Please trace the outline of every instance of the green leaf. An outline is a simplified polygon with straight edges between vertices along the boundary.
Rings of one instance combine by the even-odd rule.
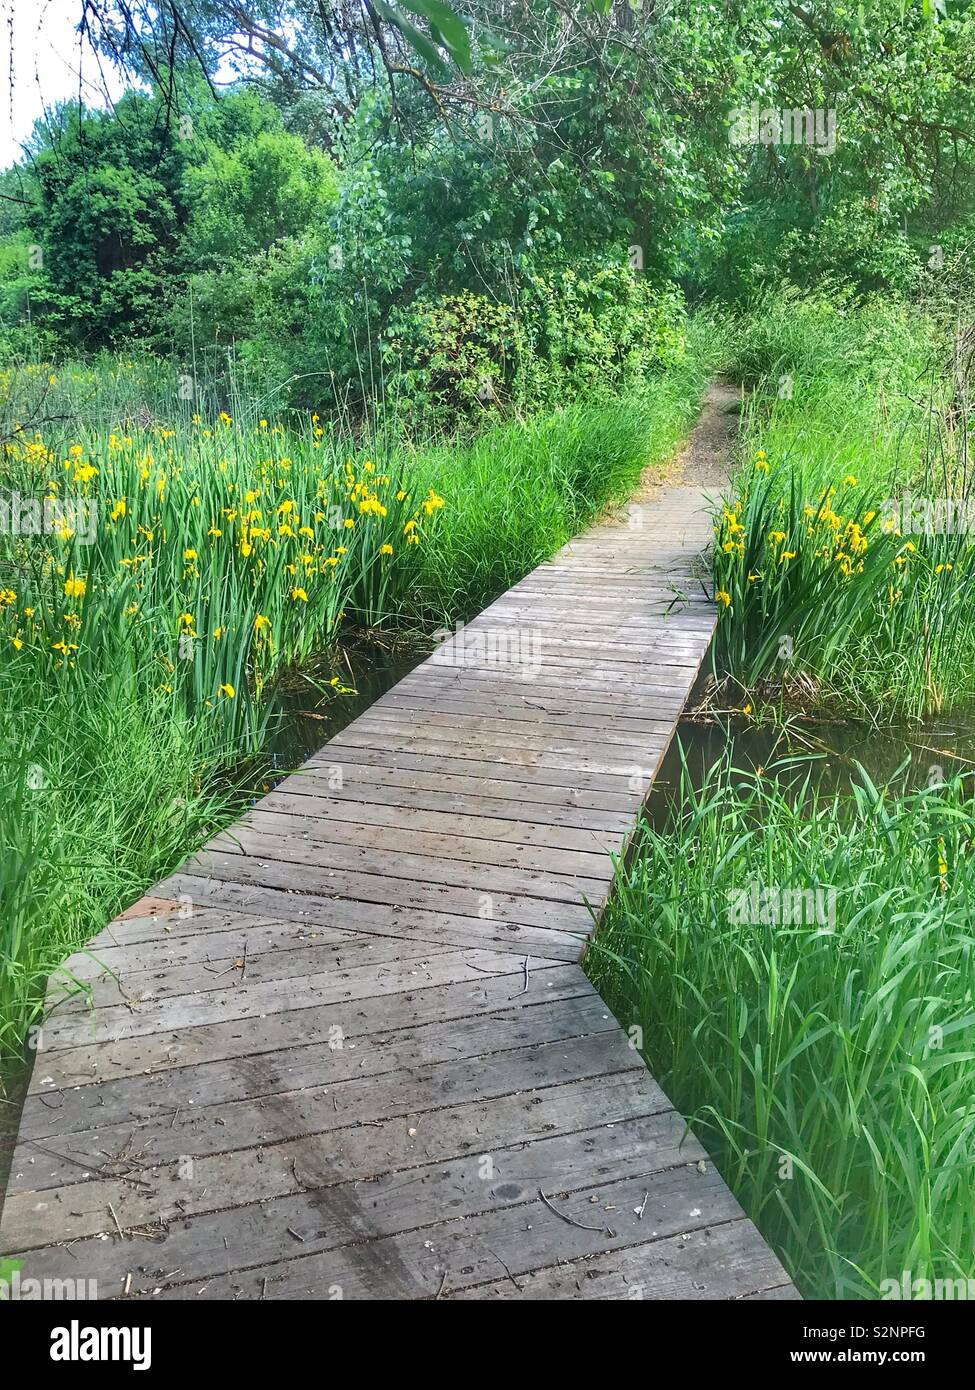
[[[436,70],[441,73],[445,72],[447,67],[444,57],[430,37],[425,35],[403,15],[381,0],[371,0],[371,4],[377,15],[399,31],[415,51]]]
[[[472,71],[472,59],[469,34],[465,22],[442,0],[402,0],[403,7],[412,13],[428,21],[434,40],[447,51],[458,68],[466,74]],[[384,3],[382,8],[388,21],[392,23],[427,57],[422,45],[417,43],[418,37],[433,48],[433,43],[400,14]],[[442,68],[444,62],[438,53],[436,60]]]

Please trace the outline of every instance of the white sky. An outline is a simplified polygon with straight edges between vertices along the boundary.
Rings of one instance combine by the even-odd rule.
[[[81,51],[75,29],[83,9],[82,0],[0,0],[0,168],[5,168],[21,156],[20,143],[29,136],[35,120],[59,101],[79,95],[79,67],[84,98],[88,105],[104,107],[123,92],[126,83],[104,62],[101,73],[87,43]],[[11,64],[11,23],[13,39]]]

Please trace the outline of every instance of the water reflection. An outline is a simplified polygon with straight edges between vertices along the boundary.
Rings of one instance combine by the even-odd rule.
[[[346,645],[327,664],[296,673],[281,683],[276,694],[276,710],[264,754],[273,781],[297,767],[372,705],[376,700],[413,670],[428,654],[430,644],[419,638],[399,637],[390,645],[363,642]],[[337,676],[338,686],[330,684]]]
[[[950,716],[940,716],[909,727],[875,730],[856,722],[797,721],[788,729],[759,726],[746,719],[682,719],[647,800],[647,814],[655,826],[661,829],[670,803],[681,782],[682,754],[695,787],[701,786],[708,770],[715,766],[731,746],[734,766],[748,772],[763,769],[785,756],[806,754],[813,757],[813,779],[823,792],[848,792],[860,764],[878,786],[887,782],[904,766],[904,790],[908,790],[951,778],[959,772],[975,772],[975,709]],[[807,765],[778,775],[805,779]]]

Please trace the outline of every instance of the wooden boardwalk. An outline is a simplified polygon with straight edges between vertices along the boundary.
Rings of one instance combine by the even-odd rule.
[[[94,1012],[77,996],[60,1001],[46,1026],[22,1120],[0,1234],[0,1253],[23,1260],[22,1276],[96,1279],[99,1297],[239,1298],[794,1298],[786,1275],[642,1063],[577,962],[612,879],[612,860],[633,823],[710,640],[715,619],[694,564],[709,531],[698,490],[671,486],[626,518],[594,528],[515,586],[170,878],[103,931],[69,968],[93,983]]]

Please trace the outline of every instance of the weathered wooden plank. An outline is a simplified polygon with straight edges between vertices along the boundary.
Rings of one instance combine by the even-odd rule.
[[[634,801],[630,794],[580,790],[537,783],[529,785],[466,773],[434,773],[421,769],[403,769],[383,763],[346,760],[307,764],[277,785],[279,790],[327,795],[336,800],[347,798],[386,802],[392,806],[415,806],[419,809],[442,810],[459,809],[506,819],[529,820],[539,824],[628,831],[633,824]]]
[[[702,595],[689,596],[671,591],[644,600],[623,609],[608,602],[601,606],[593,599],[579,605],[573,603],[571,594],[562,598],[536,601],[532,596],[504,595],[492,608],[481,613],[457,633],[455,628],[454,640],[492,628],[503,618],[510,623],[532,629],[539,626],[561,624],[567,630],[592,628],[600,634],[608,634],[618,629],[639,632],[651,638],[668,632],[681,634],[707,632],[713,626],[714,614],[712,601]]]
[[[411,825],[408,811],[400,815],[398,822],[372,827],[332,819],[326,810],[323,815],[302,814],[300,807],[285,811],[260,803],[230,830],[209,843],[213,849],[247,844],[250,853],[263,853],[263,847],[284,840],[299,848],[314,846],[313,862],[346,867],[373,866],[378,855],[386,871],[394,864],[404,877],[411,876],[413,860],[436,861],[438,868],[427,875],[439,879],[442,860],[456,860],[469,865],[522,869],[538,877],[536,870],[577,880],[604,880],[613,870],[606,853],[590,839],[587,849],[568,849],[464,835],[457,831],[426,831]],[[473,882],[465,874],[463,882]]]
[[[355,874],[355,891],[369,886],[363,880],[374,878],[433,886],[456,887],[490,895],[494,893],[574,905],[583,893],[595,894],[605,886],[608,871],[602,858],[583,875],[555,871],[537,872],[529,868],[513,868],[440,854],[413,853],[392,848],[383,853],[381,869],[374,850],[313,839],[309,830],[297,835],[278,833],[241,822],[211,841],[206,854],[233,854],[262,863],[273,862],[335,873],[337,883]]]
[[[443,816],[465,822],[490,821],[503,824],[513,821],[530,826],[537,832],[564,829],[605,842],[612,836],[623,836],[632,829],[632,815],[590,808],[576,801],[569,805],[549,800],[519,800],[514,797],[479,797],[473,792],[444,791],[412,785],[409,776],[400,779],[401,785],[390,780],[374,782],[369,778],[373,769],[366,765],[350,765],[342,786],[332,785],[313,769],[302,770],[279,783],[276,790],[290,796],[327,797],[334,814],[344,804],[364,808],[362,814],[370,818],[382,807],[394,812],[404,808],[414,811],[419,818],[429,813],[439,818]]]
[[[625,1118],[608,1127],[539,1138],[483,1153],[476,1130],[464,1132],[475,1152],[418,1167],[406,1173],[389,1172],[233,1207],[229,1210],[172,1218],[161,1238],[147,1246],[145,1241],[129,1240],[133,1279],[131,1293],[158,1287],[160,1270],[166,1284],[205,1280],[302,1252],[303,1261],[319,1252],[338,1250],[360,1242],[441,1230],[442,1213],[449,1211],[453,1223],[498,1208],[530,1205],[540,1187],[560,1195],[592,1180],[595,1159],[603,1184],[641,1172],[652,1200],[660,1188],[669,1195],[668,1173],[687,1159],[704,1153],[694,1142],[681,1144],[682,1123],[670,1111],[639,1118]],[[105,1284],[118,1264],[118,1251],[97,1238],[71,1248],[84,1277]],[[34,1250],[24,1263],[31,1277],[42,1277],[63,1262],[63,1250]]]
[[[198,957],[184,965],[162,965],[143,950],[131,947],[110,966],[93,953],[85,972],[72,972],[90,984],[90,996],[75,994],[58,1006],[59,1018],[66,1010],[86,1011],[93,1005],[97,1010],[121,1004],[138,1009],[144,1001],[164,999],[168,996],[199,992],[201,986],[211,992],[237,989],[244,980],[256,983],[341,971],[363,964],[374,966],[391,961],[428,958],[450,951],[450,944],[408,940],[401,937],[374,940],[352,937],[340,945],[300,942],[289,945],[281,943],[265,951],[253,952],[238,938],[223,944],[226,954],[217,955],[215,942],[204,959]]]
[[[617,1030],[618,1024],[596,992],[567,1000],[544,997],[531,1008],[512,1004],[489,1014],[403,1027],[381,1033],[337,1031],[331,1038],[261,1052],[259,1063],[252,1058],[224,1059],[97,1083],[97,1106],[92,1085],[82,1085],[59,1092],[53,1103],[50,1094],[34,1094],[26,1098],[20,1136],[35,1139],[108,1125],[142,1125],[157,1116],[171,1119],[177,1110],[173,1100],[188,1095],[205,1097],[207,1106],[323,1084],[376,1076],[401,1069],[470,1057],[496,1056],[511,1049]]]
[[[537,928],[498,920],[486,914],[471,916],[384,903],[374,903],[296,891],[292,881],[276,886],[180,872],[158,886],[171,896],[172,908],[168,917],[138,919],[116,922],[100,938],[120,945],[139,941],[157,942],[164,936],[167,941],[208,931],[207,920],[215,903],[238,904],[243,925],[259,925],[264,917],[272,916],[310,931],[332,928],[337,939],[347,939],[350,934],[376,938],[390,936],[490,949],[499,944],[507,951],[523,949],[544,954],[544,949],[563,959],[578,959],[580,939],[588,933],[589,918],[573,930],[570,926]],[[221,933],[231,926],[225,913],[215,916],[213,930]]]
[[[669,736],[674,722],[664,717],[620,716],[619,726],[608,735],[599,730],[599,716],[586,716],[572,710],[571,702],[559,707],[559,718],[536,702],[531,705],[524,699],[510,709],[482,700],[454,701],[458,708],[452,709],[449,702],[403,693],[396,702],[380,700],[370,709],[368,725],[383,729],[422,725],[424,731],[435,731],[443,737],[452,732],[456,741],[483,733],[493,737],[538,740],[539,724],[544,721],[549,739],[571,740],[581,745],[640,747],[648,740]],[[404,707],[404,701],[426,700],[424,705]]]
[[[571,702],[542,704],[523,696],[517,701],[501,705],[495,700],[474,697],[453,699],[432,695],[412,695],[395,689],[371,706],[371,712],[381,717],[393,712],[405,712],[421,717],[434,712],[442,716],[465,715],[489,719],[495,727],[536,720],[543,712],[559,731],[596,731],[605,726],[609,713],[603,706],[598,714]],[[620,731],[629,735],[669,733],[671,722],[665,718],[644,718],[619,712],[614,718]]]
[[[465,636],[476,638],[484,632],[498,631],[501,626],[513,626],[532,633],[541,632],[546,640],[557,644],[559,631],[570,641],[599,637],[603,642],[621,635],[633,645],[638,637],[656,637],[668,632],[709,634],[713,625],[713,603],[706,598],[688,599],[671,593],[630,607],[624,611],[611,603],[600,604],[592,600],[576,602],[569,596],[548,600],[525,596],[506,598],[493,609],[476,618],[450,640],[460,644]]]
[[[598,638],[580,637],[569,641],[564,633],[557,639],[526,628],[519,648],[514,648],[513,638],[508,646],[515,651],[516,660],[503,660],[505,640],[500,628],[495,628],[499,635],[493,646],[485,639],[480,645],[481,650],[446,643],[426,661],[412,668],[402,681],[448,680],[466,670],[484,670],[495,673],[500,680],[539,681],[550,671],[562,670],[567,677],[585,677],[598,667],[620,679],[640,679],[659,693],[679,695],[681,688],[695,673],[710,644],[710,637],[665,644],[638,637],[630,644],[611,647]]]
[[[553,1210],[537,1196],[532,1177],[522,1186],[514,1175],[513,1184],[526,1198],[479,1214],[372,1240],[216,1277],[206,1284],[177,1284],[162,1290],[162,1296],[193,1298],[264,1297],[268,1299],[304,1299],[327,1296],[329,1287],[338,1288],[345,1299],[431,1298],[498,1278],[499,1271],[517,1277],[558,1260],[565,1261],[645,1243],[648,1228],[663,1237],[697,1231],[741,1217],[741,1209],[711,1168],[703,1175],[694,1164],[602,1184],[591,1183],[572,1192],[550,1194]],[[325,1209],[332,1222],[349,1221],[349,1208]]]
[[[544,753],[514,755],[502,759],[494,749],[469,748],[470,757],[462,757],[459,752],[444,752],[441,744],[418,736],[410,740],[410,748],[392,750],[377,746],[376,736],[348,734],[333,741],[320,765],[341,766],[346,762],[364,763],[455,775],[476,776],[481,775],[526,784],[538,783],[565,788],[569,800],[575,789],[609,791],[622,795],[630,789],[637,799],[630,803],[635,810],[642,801],[643,786],[630,788],[633,764],[621,759],[614,761],[609,758],[593,759]],[[659,758],[665,745],[662,739],[656,746],[645,750],[647,759]]]
[[[303,893],[341,897],[354,904],[366,903],[443,912],[462,917],[488,919],[499,926],[517,925],[587,933],[593,921],[587,907],[566,897],[543,897],[502,890],[497,884],[474,886],[463,886],[447,883],[433,883],[390,875],[361,873],[286,860],[220,851],[198,853],[186,866],[188,872],[243,885],[289,889]]]
[[[502,625],[490,630],[500,635],[491,644],[483,634],[465,643],[453,639],[405,678],[445,677],[466,670],[480,670],[503,678],[507,672],[512,679],[538,680],[550,671],[564,667],[567,676],[582,675],[598,662],[620,678],[641,676],[655,693],[679,694],[691,664],[684,647],[667,649],[673,660],[657,662],[644,634],[625,634],[614,640],[600,631],[588,636],[570,636],[564,632],[546,639],[542,632],[512,622],[511,630],[520,635],[517,642],[506,634]],[[696,643],[702,657],[711,640],[710,627]]]
[[[540,612],[564,611],[568,600],[572,602],[572,614],[603,613],[616,617],[633,613],[641,613],[674,603],[681,606],[685,603],[705,604],[711,601],[692,579],[672,584],[661,584],[650,577],[636,581],[629,573],[623,581],[569,582],[565,576],[515,586],[477,617],[488,622],[497,614],[511,607],[537,603]]]
[[[465,1300],[538,1300],[563,1299],[637,1301],[658,1300],[722,1300],[745,1297],[765,1298],[771,1296],[767,1286],[783,1279],[782,1265],[763,1242],[754,1241],[748,1220],[741,1218],[618,1250],[528,1272],[515,1281],[504,1276],[485,1285],[477,1285],[442,1295]],[[745,1288],[757,1291],[744,1296]]]
[[[135,1005],[104,1008],[92,1014],[59,1010],[51,1014],[44,1026],[45,1055],[60,1048],[110,1040],[230,1019],[256,1018],[279,1009],[347,1001],[405,991],[423,982],[431,985],[469,980],[480,973],[512,973],[523,968],[523,959],[477,949],[445,952],[402,962],[399,966],[365,966],[304,976],[297,980],[275,980],[260,984],[242,983],[232,990],[203,990],[158,1001],[150,999]]]
[[[397,757],[407,753],[467,761],[486,761],[495,766],[519,770],[533,777],[543,772],[576,773],[629,776],[630,760],[664,748],[666,743],[664,736],[655,736],[633,745],[616,748],[597,743],[576,745],[558,736],[553,738],[518,736],[492,738],[483,734],[458,745],[432,731],[418,731],[414,728],[398,733],[393,741]],[[385,731],[367,724],[362,727],[350,726],[332,740],[328,748],[336,750],[369,748],[388,755],[390,750]]]
[[[371,996],[336,1003],[289,1006],[263,1018],[258,1031],[248,1019],[232,1019],[168,1029],[162,1032],[121,1038],[107,1048],[103,1043],[80,1043],[45,1057],[43,1073],[32,1080],[31,1092],[53,1095],[68,1087],[134,1075],[147,1075],[215,1060],[255,1057],[292,1045],[330,1039],[335,1028],[354,1039],[439,1020],[451,1021],[508,1008],[533,1006],[543,999],[571,999],[596,995],[579,965],[557,962],[540,963],[533,956],[529,962],[529,989],[524,991],[525,962],[501,975],[478,974],[476,979],[453,983],[418,978],[407,988],[382,997],[381,1013]]]
[[[594,749],[607,750],[615,757],[640,757],[648,745],[658,744],[670,735],[670,727],[660,720],[658,729],[638,732],[622,730],[611,736],[603,736],[591,729],[576,729],[561,722],[547,723],[543,730],[524,722],[497,719],[471,714],[446,714],[432,713],[419,719],[388,709],[371,713],[358,724],[363,734],[375,734],[380,740],[409,738],[420,723],[425,738],[468,747],[474,744],[521,751],[584,752]]]
[[[349,798],[340,800],[332,795],[316,796],[313,792],[285,791],[282,783],[278,789],[264,797],[256,811],[328,821],[332,825],[345,822],[374,831],[374,840],[381,840],[382,827],[401,828],[447,836],[483,839],[499,844],[513,844],[598,854],[617,847],[629,826],[613,830],[585,829],[533,820],[430,810],[385,802],[369,804]]]
[[[633,720],[672,723],[681,710],[694,675],[688,667],[648,667],[642,662],[633,665],[595,661],[572,665],[569,660],[550,656],[545,663],[534,668],[494,668],[472,664],[459,664],[446,669],[446,674],[419,668],[403,682],[402,695],[419,695],[429,698],[431,691],[445,699],[494,699],[499,713],[526,700],[603,715],[606,723],[613,725],[616,716]],[[613,713],[605,709],[606,704],[614,706]]]
[[[502,700],[510,696],[559,701],[578,697],[607,702],[625,695],[627,708],[646,712],[645,717],[658,717],[661,709],[672,711],[675,721],[681,711],[689,682],[679,679],[669,684],[646,679],[642,669],[633,677],[621,674],[621,669],[595,665],[585,673],[574,673],[554,664],[534,677],[530,675],[517,676],[504,671],[470,666],[447,668],[449,674],[432,680],[421,667],[401,683],[405,693],[427,691],[433,688],[456,694],[466,688],[481,689],[486,685]]]
[[[631,823],[636,806],[634,794],[597,788],[562,785],[537,781],[526,783],[515,778],[480,774],[469,769],[450,771],[420,767],[395,767],[386,759],[356,754],[354,750],[346,750],[345,757],[330,756],[323,750],[292,775],[306,785],[324,787],[330,794],[341,795],[344,790],[373,786],[402,791],[476,797],[483,792],[483,799],[516,806],[551,809],[554,814],[585,817],[585,824],[606,824],[606,820],[588,819],[590,813],[609,816],[613,825],[622,816]]]
[[[293,894],[296,902],[303,903],[305,898],[333,898],[351,913],[369,907],[387,910],[398,923],[402,915],[405,933],[412,913],[443,913],[456,924],[456,919],[464,919],[464,929],[457,927],[462,943],[487,947],[491,942],[508,940],[518,945],[545,941],[544,937],[520,930],[526,928],[578,935],[590,932],[593,918],[584,904],[507,893],[496,889],[490,890],[348,871],[226,852],[200,853],[183,868],[196,877],[254,890],[277,889]],[[448,939],[446,933],[428,933],[425,927],[422,934],[433,942]],[[429,921],[428,915],[414,920]]]
[[[177,1163],[183,1155],[213,1155],[361,1125],[395,1115],[419,1115],[452,1104],[557,1085],[564,1081],[607,1075],[643,1067],[619,1029],[571,1039],[508,1050],[499,1066],[490,1056],[400,1069],[372,1077],[351,1079],[221,1103],[187,1106],[173,1119],[174,1110],[162,1120],[148,1119],[142,1124],[109,1124],[57,1135],[57,1145],[34,1142],[41,1156],[29,1176],[34,1192],[59,1187],[77,1180],[78,1171],[112,1175],[120,1161],[124,1172],[134,1156],[150,1164]],[[22,1190],[21,1173],[11,1170],[9,1190]]]
[[[8,1196],[10,1224],[29,1232],[31,1250],[58,1243],[69,1212],[73,1231],[79,1237],[118,1234],[110,1215],[113,1208],[123,1229],[300,1193],[320,1186],[369,1179],[384,1173],[408,1173],[431,1160],[464,1157],[474,1148],[489,1153],[517,1134],[524,1143],[553,1134],[577,1132],[583,1119],[586,1129],[612,1125],[639,1114],[665,1113],[673,1119],[675,1133],[684,1130],[662,1093],[648,1088],[643,1074],[636,1070],[563,1083],[534,1092],[513,1094],[454,1105],[426,1113],[420,1126],[414,1123],[417,1116],[398,1116],[329,1133],[327,1155],[320,1137],[314,1135],[232,1152],[194,1157],[192,1178],[184,1177],[173,1163],[140,1167],[135,1182],[116,1177],[92,1178],[44,1192],[22,1191]]]
[[[300,920],[274,919],[260,914],[228,911],[218,914],[204,906],[190,907],[180,903],[177,910],[191,913],[185,924],[180,917],[148,918],[148,929],[143,918],[120,922],[102,931],[94,947],[69,959],[72,974],[81,979],[93,978],[105,970],[166,969],[247,952],[250,960],[263,953],[312,945],[342,947],[343,945],[367,946],[373,939],[362,932],[308,924]]]

